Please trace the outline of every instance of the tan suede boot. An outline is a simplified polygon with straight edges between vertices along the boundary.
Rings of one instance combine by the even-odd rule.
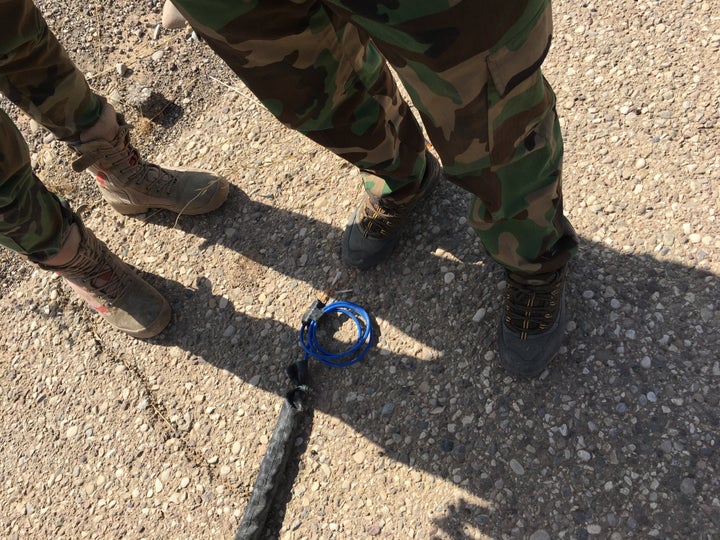
[[[159,334],[170,321],[171,309],[164,297],[150,285],[137,276],[135,272],[110,251],[105,244],[96,238],[93,233],[78,221],[71,226],[60,253],[43,262],[36,263],[43,269],[53,271],[62,276],[75,291],[113,327],[134,337],[148,338]]]
[[[189,215],[201,214],[217,209],[227,198],[229,187],[227,179],[204,171],[185,169],[178,170],[162,168],[144,160],[130,142],[130,126],[125,123],[121,115],[117,115],[117,121],[120,126],[116,138],[111,142],[101,139],[97,139],[72,145],[73,149],[82,156],[72,163],[75,171],[88,170],[97,182],[103,197],[120,214],[134,214],[146,212],[150,208],[158,208]]]

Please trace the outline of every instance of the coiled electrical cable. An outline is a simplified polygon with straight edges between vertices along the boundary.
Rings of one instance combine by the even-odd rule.
[[[327,305],[317,302],[308,312],[304,318],[299,334],[299,342],[306,354],[306,359],[310,356],[329,366],[336,367],[344,367],[354,364],[363,358],[372,344],[373,334],[371,323],[368,313],[359,305],[346,301],[336,301]],[[317,332],[320,316],[337,313],[345,315],[355,324],[357,331],[357,336],[353,345],[344,351],[337,353],[327,351],[318,340]]]

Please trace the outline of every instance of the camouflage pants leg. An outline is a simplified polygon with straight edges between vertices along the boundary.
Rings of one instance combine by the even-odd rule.
[[[0,92],[21,109],[52,132],[58,139],[70,141],[77,139],[80,132],[96,123],[102,113],[103,103],[90,89],[83,75],[77,68],[47,26],[42,16],[31,0],[0,0]]]
[[[549,272],[564,265],[576,249],[577,239],[562,211],[561,175],[563,148],[553,93],[539,70],[551,43],[552,20],[550,0],[425,0],[366,1],[354,0],[251,0],[240,4],[229,0],[173,0],[189,21],[282,123],[305,134],[347,160],[385,180],[368,188],[388,194],[417,181],[424,168],[421,132],[394,85],[386,61],[394,67],[422,117],[428,135],[441,156],[448,177],[474,195],[469,219],[491,256],[507,268],[530,273]]]
[[[82,130],[96,123],[102,111],[103,103],[90,89],[83,75],[74,65],[47,26],[43,18],[31,0],[0,0],[0,91],[10,100],[62,140],[76,140]],[[71,221],[71,213],[58,197],[48,191],[31,170],[27,145],[9,117],[0,109],[0,244],[35,260],[42,260],[59,252]]]
[[[11,119],[0,108],[0,245],[26,256],[33,260],[40,261],[46,259],[59,252],[70,225],[72,217],[70,212],[55,195],[48,191],[42,183],[32,172],[27,145]]]

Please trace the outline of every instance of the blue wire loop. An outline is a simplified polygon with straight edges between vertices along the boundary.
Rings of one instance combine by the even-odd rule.
[[[345,367],[360,361],[365,355],[372,344],[373,334],[371,323],[368,313],[361,307],[351,302],[343,301],[337,301],[321,307],[322,313],[315,311],[313,316],[305,318],[299,332],[299,342],[305,353],[305,362],[310,355],[328,366],[337,367]],[[339,353],[333,353],[325,350],[319,342],[317,335],[318,322],[321,316],[330,313],[340,313],[345,315],[355,323],[357,330],[357,337],[355,343],[348,349]]]

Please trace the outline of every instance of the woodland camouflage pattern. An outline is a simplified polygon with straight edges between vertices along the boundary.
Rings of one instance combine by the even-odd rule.
[[[386,0],[382,1],[356,0],[174,0],[181,12],[277,118],[367,172],[366,187],[372,194],[404,199],[416,193],[425,168],[425,136],[400,95],[385,60],[395,68],[421,116],[428,136],[440,156],[447,177],[473,194],[469,220],[493,258],[511,270],[532,273],[552,271],[563,266],[577,247],[576,236],[562,212],[561,175],[563,149],[553,93],[539,69],[551,43],[552,21],[550,0]],[[99,117],[102,105],[59,46],[29,0],[0,0],[0,26],[9,28],[0,39],[0,90],[63,140],[70,140]],[[18,136],[7,138],[12,129],[3,124],[0,151],[3,159],[0,180],[0,242],[16,250],[23,235],[51,229],[37,225],[32,231],[17,222],[20,212],[6,214],[7,207],[30,208],[33,204],[17,204],[16,197],[49,197],[39,189],[18,188],[18,155],[11,152]],[[42,221],[45,215],[35,213],[33,220]],[[2,236],[16,238],[9,244]]]
[[[0,0],[0,91],[11,101],[62,140],[72,141],[78,139],[80,131],[93,125],[99,118],[104,104],[89,88],[84,77],[74,65],[47,27],[43,18],[30,0]],[[42,260],[58,253],[72,219],[72,214],[55,195],[49,192],[31,170],[28,148],[19,131],[4,111],[0,110],[0,244],[35,260]]]
[[[245,0],[173,0],[180,11],[265,105],[285,125],[299,131],[370,174],[365,187],[374,195],[393,195],[402,199],[416,192],[425,166],[423,133],[397,89],[385,60],[396,69],[420,115],[431,142],[441,157],[447,177],[474,195],[469,218],[491,256],[508,268],[529,273],[548,272],[563,266],[577,247],[576,235],[562,213],[561,178],[562,142],[553,93],[539,70],[551,44],[552,22],[550,0]]]

